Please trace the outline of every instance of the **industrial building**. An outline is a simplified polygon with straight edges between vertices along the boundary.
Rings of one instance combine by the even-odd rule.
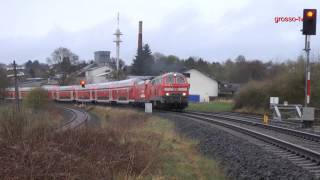
[[[211,77],[195,69],[191,69],[184,72],[187,76],[188,82],[190,83],[189,100],[191,102],[208,102],[212,100],[218,96],[218,81]]]
[[[94,60],[95,64],[99,65],[97,66],[102,66],[108,64],[106,63],[110,62],[110,51],[97,51],[95,52],[94,53]]]

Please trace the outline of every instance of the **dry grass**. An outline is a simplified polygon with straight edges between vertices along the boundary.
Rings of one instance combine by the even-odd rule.
[[[106,107],[108,108],[95,108],[93,111],[97,113],[101,118],[105,120],[102,126],[107,127],[115,127],[114,124],[122,124],[125,128],[121,130],[124,134],[131,132],[130,136],[126,137],[131,141],[137,141],[139,140],[151,146],[151,157],[146,157],[146,159],[150,168],[146,168],[144,172],[139,176],[143,179],[226,179],[226,178],[223,172],[216,162],[201,155],[197,150],[197,141],[183,137],[175,132],[173,123],[167,120],[131,110],[116,109]]]
[[[159,149],[159,137],[155,134],[150,133],[146,134],[137,134],[134,129],[139,129],[145,121],[146,117],[130,114],[121,113],[118,117],[107,118],[108,123],[101,128],[93,129],[81,129],[58,132],[54,130],[55,125],[51,124],[48,117],[43,117],[41,113],[31,114],[27,109],[20,113],[14,112],[11,108],[11,112],[6,110],[2,112],[1,120],[0,157],[1,162],[0,175],[1,179],[123,179],[138,178],[151,173],[157,165],[153,163],[157,156]],[[117,121],[113,118],[121,118],[121,121]],[[152,141],[156,143],[146,143]]]
[[[225,179],[223,174],[214,162],[199,155],[196,150],[196,146],[197,142],[192,140],[181,137],[175,133],[173,124],[165,120],[133,111],[97,107],[90,110],[102,118],[101,127],[88,129],[88,128],[58,132],[53,130],[55,125],[50,117],[44,117],[39,113],[33,114],[26,110],[21,113],[12,113],[12,111],[3,111],[1,117],[0,152],[0,158],[1,162],[0,171],[0,175],[1,179],[213,179]]]
[[[62,117],[56,114],[55,110],[50,110],[50,112],[46,111],[36,112],[36,114],[33,110],[22,108],[20,112],[17,112],[13,106],[5,106],[0,108],[0,140],[9,143],[14,143],[22,140],[28,138],[36,132],[41,136],[48,132],[52,131],[61,121]]]
[[[269,111],[268,111],[263,108],[259,108],[247,107],[242,107],[244,108],[235,109],[234,112],[244,113],[248,113],[253,114],[262,115],[266,113],[269,113]]]

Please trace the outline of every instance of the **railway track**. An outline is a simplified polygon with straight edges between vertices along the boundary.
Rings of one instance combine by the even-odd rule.
[[[90,116],[89,115],[86,111],[78,109],[66,107],[63,107],[64,110],[71,114],[71,118],[58,129],[63,131],[69,129],[74,129],[80,127],[86,123],[86,122],[90,120]]]
[[[306,132],[301,130],[297,130],[297,129],[280,126],[277,124],[273,124],[267,125],[262,123],[262,118],[257,119],[255,120],[249,117],[238,116],[232,115],[231,117],[228,113],[227,115],[218,113],[214,114],[210,113],[194,112],[186,112],[185,114],[191,115],[195,115],[207,117],[216,118],[222,119],[235,122],[236,123],[244,124],[252,126],[259,127],[287,134],[293,136],[299,137],[303,139],[312,141],[320,143],[320,135],[318,134]]]
[[[234,112],[221,112],[217,113],[208,113],[206,114],[219,115],[235,117],[241,117],[245,119],[247,119],[251,121],[255,121],[259,123],[260,122],[262,121],[262,115],[257,115],[244,113]],[[284,127],[296,129],[301,129],[301,124],[300,122],[296,122],[280,121],[276,121],[270,120],[269,123],[270,124],[272,125]],[[190,111],[188,112],[192,113],[194,112]],[[193,113],[197,113],[199,112],[195,112]]]
[[[235,131],[240,132],[254,138],[259,140],[259,145],[263,147],[268,151],[280,156],[289,160],[295,164],[305,169],[314,174],[317,179],[320,179],[320,136],[318,135],[304,132],[282,127],[269,125],[269,126],[251,121],[246,120],[241,117],[237,117],[226,115],[218,114],[212,114],[192,112],[185,113],[175,113],[176,115],[189,118],[198,121],[202,121]]]

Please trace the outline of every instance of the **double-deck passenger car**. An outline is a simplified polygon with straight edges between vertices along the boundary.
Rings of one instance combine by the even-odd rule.
[[[152,103],[154,107],[161,107],[181,109],[185,108],[188,104],[187,98],[188,100],[189,85],[185,77],[179,73],[166,73],[156,77],[151,80],[130,79],[126,80],[94,84],[88,84],[83,87],[79,85],[67,86],[43,86],[42,88],[48,91],[48,97],[53,100],[65,102],[82,102],[90,103],[88,102],[101,103],[110,103],[143,104],[148,102]],[[23,99],[33,88],[28,87],[24,88],[19,88],[19,94],[20,98]],[[15,93],[14,88],[8,88],[6,91],[6,99],[15,99]]]

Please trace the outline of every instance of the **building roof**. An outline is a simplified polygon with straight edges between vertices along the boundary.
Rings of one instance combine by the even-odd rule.
[[[204,73],[194,68],[193,68],[186,70],[181,73],[187,73],[189,71],[194,70],[202,74],[215,81],[217,81],[216,78],[206,73]]]
[[[94,71],[95,70],[104,68],[112,70],[110,69],[113,69],[108,66],[95,66],[97,67],[93,67],[86,70],[87,71]]]

